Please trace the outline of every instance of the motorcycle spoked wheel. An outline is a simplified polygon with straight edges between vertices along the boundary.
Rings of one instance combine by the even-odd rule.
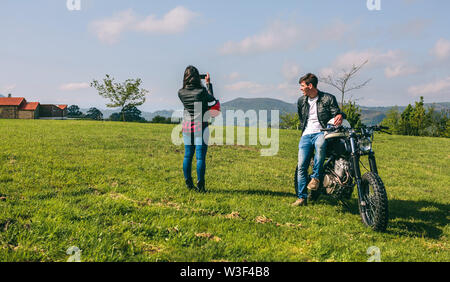
[[[315,202],[313,201],[317,201],[320,195],[320,187],[319,190],[313,191],[309,189],[307,189],[308,191],[308,201]],[[298,166],[296,166],[296,168],[294,176],[294,184],[295,194],[298,195]]]
[[[360,203],[358,204],[360,213],[363,223],[371,228],[375,231],[385,231],[387,227],[388,221],[388,203],[387,194],[383,183],[380,177],[376,174],[372,172],[367,172],[362,176],[361,189],[361,199],[366,203],[364,210]]]

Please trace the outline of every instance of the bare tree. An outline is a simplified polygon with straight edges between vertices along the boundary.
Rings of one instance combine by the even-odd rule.
[[[330,75],[324,77],[320,77],[319,80],[324,83],[334,87],[341,93],[341,108],[344,104],[344,100],[345,94],[353,90],[361,89],[371,81],[371,79],[369,79],[364,82],[360,84],[349,85],[349,82],[364,65],[368,63],[368,59],[361,64],[357,65],[353,64],[349,70],[342,70],[342,74],[338,77],[334,78]]]

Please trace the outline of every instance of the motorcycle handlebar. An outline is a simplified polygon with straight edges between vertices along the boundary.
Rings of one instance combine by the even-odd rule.
[[[379,125],[375,125],[377,126],[366,127],[366,129],[377,131],[391,135],[393,134],[385,130],[389,130],[389,127]],[[324,132],[330,132],[339,131],[345,129],[349,130],[348,129],[343,127],[342,125],[338,126],[333,126],[329,128],[322,129],[319,131]]]
[[[376,126],[377,129],[382,130],[389,130],[389,127],[384,126],[380,125]]]

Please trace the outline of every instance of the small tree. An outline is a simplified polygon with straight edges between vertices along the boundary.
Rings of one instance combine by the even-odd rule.
[[[429,116],[426,115],[426,110],[424,106],[424,99],[421,95],[419,102],[415,102],[415,106],[411,117],[411,126],[413,131],[413,135],[417,136],[421,136],[424,135],[425,129],[429,124],[430,123]]]
[[[170,118],[166,118],[162,116],[158,115],[154,117],[151,122],[154,123],[158,123],[162,124],[171,123],[171,122]]]
[[[389,127],[390,132],[394,133],[395,134],[400,134],[400,129],[401,115],[399,111],[397,106],[396,106],[392,108],[386,113],[386,116],[381,123],[384,126]]]
[[[280,117],[281,121],[280,124],[280,128],[285,129],[296,129],[298,130],[300,126],[300,123],[299,118],[297,113],[285,113],[287,114],[282,114]]]
[[[409,103],[408,105],[404,111],[402,112],[399,126],[400,130],[400,134],[405,135],[412,135],[413,130],[412,129],[411,125],[411,121],[414,109],[413,108]]]
[[[80,110],[80,108],[76,105],[72,105],[67,109],[68,111],[67,113],[68,117],[82,117],[83,115],[83,114]]]
[[[449,119],[448,115],[446,115],[446,122],[445,131],[443,133],[443,137],[445,137],[450,138],[450,117]]]
[[[346,119],[350,124],[352,128],[360,128],[364,125],[363,124],[361,120],[361,111],[360,107],[356,105],[356,102],[348,101],[348,103],[347,103],[342,106],[342,110],[346,115]]]
[[[121,113],[114,113],[110,115],[109,120],[114,121],[120,121],[122,120]]]
[[[103,120],[103,113],[101,111],[94,107],[93,107],[89,109],[86,115],[86,119],[87,118],[95,120]]]
[[[363,88],[366,85],[371,81],[371,78],[360,84],[349,85],[350,80],[354,78],[357,73],[364,65],[368,63],[368,59],[361,64],[357,65],[353,64],[349,70],[344,69],[339,77],[334,78],[330,75],[326,77],[319,78],[320,81],[331,86],[335,88],[340,92],[341,96],[341,107],[343,107],[344,103],[345,94],[351,91]]]
[[[120,112],[121,116],[125,118],[128,121],[133,121],[144,122],[146,121],[141,115],[142,112],[134,106],[128,105]]]
[[[122,83],[118,83],[114,82],[114,78],[111,78],[107,73],[106,78],[103,79],[103,83],[99,83],[96,79],[89,85],[99,91],[99,95],[110,100],[112,102],[105,106],[112,108],[121,107],[122,119],[124,122],[126,119],[124,109],[139,106],[145,103],[145,97],[149,92],[148,90],[140,88],[142,81],[140,78],[134,79],[128,79]]]

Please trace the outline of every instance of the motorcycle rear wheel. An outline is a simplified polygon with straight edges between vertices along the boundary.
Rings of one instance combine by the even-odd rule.
[[[361,196],[362,202],[359,202],[359,209],[360,213],[363,223],[371,228],[375,231],[385,231],[387,227],[388,221],[388,202],[386,190],[382,181],[380,177],[375,173],[371,172],[367,172],[362,176],[361,189]]]

